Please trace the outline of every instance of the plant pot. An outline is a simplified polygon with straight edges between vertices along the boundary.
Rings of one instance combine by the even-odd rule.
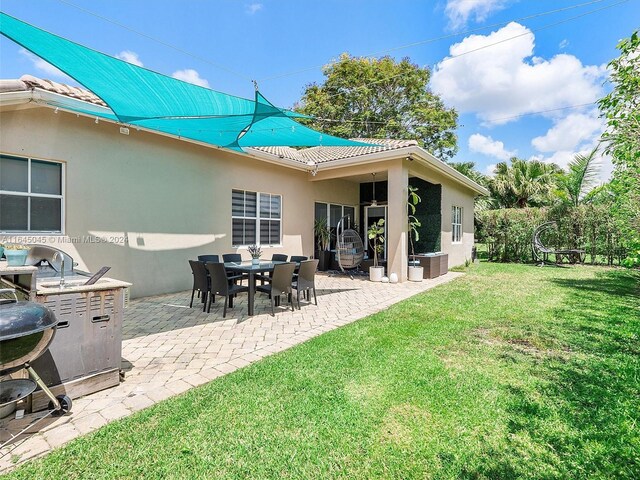
[[[424,273],[424,268],[421,266],[409,266],[408,271],[408,280],[411,281],[418,282],[422,282]]]
[[[384,267],[378,266],[380,267],[370,267],[369,270],[370,276],[370,280],[374,282],[381,282],[384,275]]]
[[[24,266],[28,255],[28,250],[5,250],[5,258],[6,256],[8,266]]]
[[[259,265],[260,263],[260,258],[252,258],[252,264],[255,265]]]
[[[319,251],[318,254],[318,261],[319,259],[318,270],[321,271],[326,271],[330,269],[331,257],[331,252],[329,251]]]

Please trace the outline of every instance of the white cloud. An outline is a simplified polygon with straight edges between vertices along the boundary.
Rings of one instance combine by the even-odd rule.
[[[559,44],[559,48],[561,49],[565,49],[569,44],[570,43],[568,39],[563,39]]]
[[[484,171],[485,175],[489,175],[491,176],[495,175],[495,169],[497,165],[498,164],[493,163],[486,166]]]
[[[116,58],[120,59],[131,64],[141,67],[143,67],[143,63],[136,52],[125,50],[116,55]]]
[[[492,124],[502,124],[515,119],[509,117],[593,102],[602,96],[602,83],[607,67],[583,65],[579,59],[572,55],[560,54],[548,59],[533,56],[535,38],[529,29],[512,21],[504,27],[487,35],[471,35],[450,47],[450,55],[438,64],[432,76],[432,88],[447,103],[463,113],[474,113],[484,122]],[[558,115],[551,112],[545,115],[552,117]]]
[[[531,142],[532,146],[541,152],[550,152],[566,150],[574,150],[586,142],[590,144],[601,135],[604,128],[604,124],[602,119],[598,117],[598,110],[593,110],[587,113],[572,113],[561,119],[554,122],[554,125],[547,132],[544,136],[535,137]]]
[[[60,79],[64,80],[68,83],[72,83],[75,84],[76,82],[54,66],[37,56],[22,47],[18,52],[31,61],[35,68],[41,72],[49,76],[56,77]]]
[[[264,8],[262,3],[252,3],[250,4],[245,5],[245,12],[250,15],[253,15]]]
[[[545,135],[534,138],[531,142],[532,146],[542,153],[531,157],[549,163],[554,163],[565,169],[576,154],[588,154],[598,145],[601,135],[605,128],[604,120],[599,118],[597,108],[585,113],[572,113],[560,119],[555,120],[553,125]],[[613,164],[610,157],[600,152],[600,178],[602,182],[610,180],[613,169]]]
[[[506,150],[502,141],[493,140],[491,137],[485,136],[477,133],[470,136],[468,141],[469,149],[472,151],[496,158],[500,160],[505,161],[516,155],[517,151],[510,151]]]
[[[456,29],[465,25],[472,15],[476,22],[482,22],[492,13],[504,8],[508,0],[448,0],[445,9],[445,13],[449,19],[450,27]]]
[[[209,88],[209,82],[205,79],[201,78],[199,74],[196,70],[192,69],[185,69],[183,70],[179,70],[173,73],[172,77],[183,81],[204,87]]]

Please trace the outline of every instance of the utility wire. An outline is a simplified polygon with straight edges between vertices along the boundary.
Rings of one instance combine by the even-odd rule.
[[[203,57],[166,42],[134,29],[128,26],[89,10],[79,6],[66,0],[58,0],[58,2],[65,4],[83,12],[112,24],[150,40],[188,56],[198,60],[216,68],[227,72],[247,80],[252,80],[252,77],[249,76],[213,62]]]
[[[621,1],[593,10],[549,24],[533,29],[531,29],[526,32],[516,35],[457,54],[446,57],[441,61],[439,63],[441,64],[448,61],[488,48],[516,39],[525,36],[531,35],[535,32],[541,31],[596,13],[628,2],[630,0],[621,0]],[[355,87],[350,91],[357,90],[400,77],[406,73],[401,71],[401,73],[387,77]],[[327,96],[324,98],[332,98],[343,94],[343,92],[338,92]]]
[[[373,57],[404,49],[427,44],[447,39],[465,35],[497,27],[501,27],[513,22],[518,22],[570,10],[602,2],[606,0],[592,0],[588,2],[576,4],[561,8],[538,13],[510,20],[506,22],[496,23],[441,36],[415,42],[391,48],[374,53],[360,56]],[[324,63],[323,65],[317,65],[297,70],[262,78],[260,81],[266,81],[285,77],[325,67]],[[326,65],[332,65],[339,62],[334,60]]]

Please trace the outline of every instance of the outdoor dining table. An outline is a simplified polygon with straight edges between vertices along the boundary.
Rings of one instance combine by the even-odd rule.
[[[263,274],[268,272],[272,272],[277,264],[289,263],[290,262],[278,261],[262,261],[258,264],[254,264],[250,261],[246,261],[242,262],[225,262],[224,266],[227,271],[235,272],[244,274],[248,274],[249,287],[248,298],[248,316],[254,316],[254,301],[256,286],[256,274]]]

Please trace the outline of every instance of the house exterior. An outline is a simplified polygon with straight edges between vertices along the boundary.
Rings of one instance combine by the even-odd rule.
[[[421,244],[422,251],[442,251],[449,254],[449,266],[459,265],[472,256],[474,196],[487,194],[486,190],[410,141],[371,140],[378,146],[364,147],[316,147],[299,150],[283,147],[267,147],[240,153],[162,133],[138,129],[90,115],[109,110],[92,92],[24,75],[20,80],[0,80],[0,242],[46,243],[66,251],[84,270],[96,270],[104,265],[112,266],[111,276],[133,283],[132,296],[136,297],[190,289],[191,275],[186,261],[202,254],[239,252],[248,260],[247,244],[260,243],[266,259],[274,253],[314,256],[314,218],[325,216],[333,227],[346,213],[354,219],[354,225],[364,232],[369,219],[386,217],[387,271],[406,281],[408,249],[406,200],[408,185],[418,185],[426,211],[421,211],[426,244]]]

